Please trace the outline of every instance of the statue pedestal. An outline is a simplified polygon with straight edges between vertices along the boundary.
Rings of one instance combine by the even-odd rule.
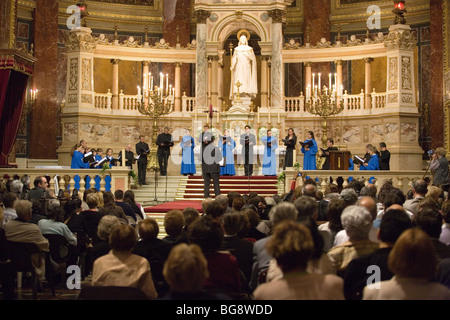
[[[231,107],[228,111],[227,113],[246,114],[250,113],[251,98],[249,97],[241,97],[238,101],[235,96],[232,102],[232,106]]]

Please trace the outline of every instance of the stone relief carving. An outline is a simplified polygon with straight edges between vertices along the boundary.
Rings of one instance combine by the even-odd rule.
[[[157,41],[155,44],[155,47],[158,49],[169,49],[171,48],[168,42],[166,42],[164,38],[161,38],[158,43]]]
[[[92,64],[91,63],[91,59],[82,58],[82,70],[81,78],[82,82],[81,89],[83,90],[90,91],[92,90],[91,83],[91,68]]]
[[[296,49],[300,48],[300,44],[293,39],[291,39],[290,38],[289,43],[285,43],[285,48],[288,49]]]
[[[393,31],[389,32],[384,43],[386,48],[391,49],[413,49],[416,45],[417,41],[414,36],[413,33],[412,34],[410,30],[405,30],[401,32]]]
[[[392,57],[390,58],[389,59],[389,90],[394,90],[398,89],[398,61],[396,57]]]
[[[98,38],[96,40],[97,44],[101,44],[105,45],[109,44],[109,40],[106,36],[105,34],[100,34]]]
[[[77,90],[78,88],[78,58],[71,58],[70,61],[69,81],[69,90]]]
[[[197,43],[196,39],[192,39],[192,41],[191,42],[187,44],[187,49],[195,50],[197,47]]]
[[[66,45],[68,52],[78,52],[76,51],[92,52],[95,48],[97,44],[95,39],[90,35],[88,34],[82,35],[78,35],[74,33],[70,33],[68,37],[68,41]]]
[[[407,56],[402,56],[402,89],[411,89],[411,58]]]
[[[409,93],[403,93],[402,96],[402,103],[413,103],[413,95]]]
[[[326,40],[325,38],[320,38],[322,39],[318,42],[317,43],[315,47],[318,48],[327,48],[332,47],[331,44],[331,42]]]
[[[397,103],[398,101],[398,94],[396,93],[394,94],[389,94],[388,97],[388,103]]]
[[[68,103],[76,103],[78,102],[77,95],[78,94],[69,94],[68,97]]]
[[[88,94],[82,94],[81,97],[81,103],[87,103],[91,104],[92,102],[92,95]]]
[[[361,45],[362,43],[360,39],[357,39],[355,35],[351,35],[350,39],[349,39],[345,45],[348,46],[354,46]]]
[[[135,40],[133,36],[131,36],[123,42],[124,45],[128,47],[141,47],[138,41]]]

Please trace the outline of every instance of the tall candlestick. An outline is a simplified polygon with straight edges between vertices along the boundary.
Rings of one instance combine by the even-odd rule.
[[[321,73],[318,73],[318,88],[320,92],[321,90]]]
[[[160,74],[160,88],[163,89],[164,83],[164,76],[161,72]]]
[[[312,76],[312,88],[315,88],[315,73],[313,73]]]
[[[151,75],[151,71],[148,75],[148,87],[150,90],[150,92],[152,88],[151,85],[151,80],[152,76]]]
[[[332,87],[332,76],[330,72],[329,75],[329,87],[328,87],[331,91]]]
[[[337,73],[334,73],[334,86],[336,89],[337,91]]]
[[[168,78],[168,74],[166,74],[166,90],[169,89],[168,81],[169,79]]]
[[[154,90],[153,83],[153,76],[151,76],[151,83],[150,90],[153,91]]]

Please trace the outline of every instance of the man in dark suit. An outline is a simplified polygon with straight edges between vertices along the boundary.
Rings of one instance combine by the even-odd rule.
[[[323,165],[322,166],[322,170],[329,170],[330,168],[330,151],[338,151],[338,148],[334,147],[334,140],[330,138],[328,139],[327,140],[327,149],[321,149],[323,153],[322,153],[321,157],[325,157],[325,161]]]
[[[158,146],[158,150],[157,153],[160,171],[160,175],[162,176],[166,176],[167,174],[168,159],[170,155],[170,149],[174,144],[172,137],[173,136],[169,133],[169,129],[168,127],[164,127],[164,129],[163,133],[159,134],[156,141],[156,145]]]
[[[256,144],[256,140],[255,135],[250,132],[251,127],[247,124],[245,127],[245,133],[240,136],[240,142],[242,146],[242,151],[241,153],[244,158],[244,175],[247,176],[251,176],[253,173],[253,165],[254,147]]]
[[[204,181],[204,198],[209,198],[210,196],[209,187],[210,189],[210,180],[213,179],[214,191],[215,195],[218,196],[220,193],[219,174],[220,176],[220,164],[219,164],[222,159],[222,154],[219,148],[213,144],[214,140],[214,136],[212,134],[209,130],[209,126],[205,124],[204,128],[204,132],[200,136],[200,141],[202,145],[201,151],[202,173]]]
[[[138,163],[138,181],[140,185],[146,185],[146,179],[147,161],[147,156],[150,151],[149,145],[145,142],[145,137],[144,135],[140,135],[139,139],[141,140],[136,144],[136,152],[139,156]]]
[[[128,144],[126,148],[125,149],[125,165],[129,167],[132,167],[132,164],[136,162],[135,157],[134,159],[134,154],[131,150],[131,144]],[[121,166],[122,164],[122,151],[121,152],[120,150],[118,159],[120,164]]]
[[[390,153],[387,149],[386,143],[382,142],[380,142],[379,145],[380,149],[379,160],[379,164],[380,170],[390,170]]]

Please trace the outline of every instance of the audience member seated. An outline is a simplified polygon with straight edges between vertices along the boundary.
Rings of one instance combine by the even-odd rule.
[[[230,191],[230,193],[229,191],[227,195],[228,203],[228,208],[232,209],[233,202],[235,198],[240,197],[244,197],[241,194],[235,191]]]
[[[439,208],[440,208],[442,203],[444,199],[443,194],[443,189],[436,186],[428,186],[428,190],[426,195],[425,196],[425,197],[429,197],[434,199],[437,203]]]
[[[123,200],[124,202],[129,204],[132,208],[135,213],[138,220],[142,220],[145,219],[145,213],[143,208],[140,204],[135,201],[135,195],[133,191],[132,190],[128,190],[124,192]]]
[[[318,226],[318,230],[322,232],[326,232],[329,234],[330,242],[333,244],[337,233],[344,229],[342,228],[341,217],[342,213],[346,206],[345,201],[340,198],[335,198],[331,199],[327,207],[327,219],[328,221]]]
[[[38,227],[40,228],[42,235],[51,234],[64,236],[69,244],[75,246],[77,245],[77,240],[76,236],[72,233],[68,227],[64,222],[64,217],[65,213],[63,208],[58,207],[48,212],[47,219],[41,219],[38,223]]]
[[[372,216],[368,210],[365,207],[353,205],[345,208],[341,217],[342,224],[349,238],[349,240],[338,246],[332,248],[328,251],[328,255],[332,262],[336,270],[338,275],[343,276],[349,263],[354,259],[362,255],[371,253],[378,248],[378,244],[369,240],[368,235],[372,225]]]
[[[207,208],[210,204],[214,202],[214,199],[210,198],[205,198],[207,199],[202,200],[201,208],[203,216],[204,214],[205,216]]]
[[[403,206],[404,208],[409,210],[410,211],[415,215],[418,211],[418,207],[419,203],[423,200],[426,194],[427,194],[428,186],[427,182],[425,180],[419,179],[421,180],[417,180],[412,183],[412,189],[413,198],[409,200],[406,200]]]
[[[224,294],[217,294],[205,292],[204,287],[209,276],[208,263],[200,247],[195,244],[186,244],[182,243],[175,246],[171,251],[164,265],[163,272],[164,277],[170,288],[169,292],[160,299],[165,300],[231,300],[230,297]]]
[[[114,192],[115,204],[123,209],[124,212],[127,217],[132,217],[133,221],[129,219],[130,223],[130,224],[134,224],[137,220],[137,218],[136,214],[131,206],[123,200],[124,192],[119,189]]]
[[[96,238],[99,240],[93,244],[92,253],[92,260],[94,261],[98,258],[107,254],[111,250],[109,242],[109,236],[113,228],[120,224],[122,224],[120,220],[116,216],[112,215],[104,215],[100,220],[98,226]]]
[[[103,206],[99,208],[99,212],[102,216],[107,214],[114,215],[119,218],[122,224],[129,224],[129,221],[122,208],[117,205],[114,199],[114,197],[113,193],[109,191],[105,191],[104,193],[103,191]]]
[[[167,212],[164,217],[164,226],[167,236],[162,240],[174,245],[181,243],[187,243],[188,241],[186,236],[183,232],[183,230],[185,223],[183,212],[180,210],[174,209]]]
[[[397,240],[388,257],[388,266],[394,275],[390,280],[382,281],[375,287],[371,286],[366,286],[363,291],[363,300],[450,300],[450,290],[442,284],[432,281],[436,277],[437,263],[436,254],[432,242],[425,232],[418,228],[410,228],[402,233],[402,234]]]
[[[450,258],[450,247],[440,241],[439,241],[442,230],[442,215],[438,210],[428,207],[418,211],[418,212],[414,217],[414,225],[418,227],[424,231],[430,238],[435,250],[436,254],[438,258],[438,263],[443,259]]]
[[[30,222],[31,222],[37,225],[38,223],[41,219],[45,219],[47,218],[46,213],[42,208],[40,201],[36,200],[31,200],[32,206],[32,216]],[[55,206],[59,206],[59,201],[55,199],[51,199],[47,204],[48,207]]]
[[[240,238],[238,235],[239,233],[245,225],[245,213],[237,211],[233,211],[223,215],[222,220],[224,234],[224,238],[220,250],[229,252],[236,257],[240,269],[243,273],[246,279],[246,283],[248,283],[251,275],[253,260],[253,243]]]
[[[379,248],[370,254],[364,255],[351,261],[348,266],[344,279],[344,292],[347,300],[361,300],[363,291],[370,278],[372,282],[377,281],[383,281],[391,279],[393,275],[388,266],[388,257],[391,250],[397,240],[403,232],[412,226],[411,220],[404,210],[393,209],[389,208],[383,216],[378,232],[378,236],[380,241]],[[378,277],[372,277],[372,273],[368,272],[370,266],[376,266],[379,268]]]
[[[42,234],[38,226],[30,221],[32,214],[32,203],[27,200],[17,200],[15,207],[18,218],[7,222],[3,227],[7,241],[31,243],[36,244],[42,253],[39,255],[32,256],[32,262],[39,280],[42,281],[45,279],[45,252],[49,252],[49,242]]]
[[[3,225],[9,221],[13,220],[17,218],[17,214],[15,208],[15,203],[17,202],[18,198],[16,193],[12,192],[9,192],[4,195],[3,199],[4,211],[4,217],[3,221],[0,221],[0,226]]]
[[[38,200],[42,198],[43,198],[45,190],[46,190],[48,186],[48,182],[44,176],[39,176],[37,177],[36,177],[33,183],[34,184],[34,188],[28,191],[28,200]]]
[[[254,300],[344,300],[343,289],[343,280],[334,275],[311,274],[307,272],[308,262],[314,250],[314,242],[307,227],[294,221],[282,221],[274,227],[274,232],[267,243],[268,254],[274,257],[283,274],[283,278],[262,284],[254,291]]]
[[[98,242],[97,234],[97,230],[100,220],[103,215],[99,212],[98,207],[98,193],[89,193],[86,197],[86,203],[89,209],[80,211],[79,216],[84,218],[86,226],[87,232],[86,230],[88,236],[91,240],[93,244]]]
[[[214,201],[207,206],[205,213],[203,214],[208,215],[212,218],[215,219],[220,222],[221,220],[221,218],[225,212],[225,210],[223,206],[220,202]]]
[[[254,206],[251,207],[253,208],[246,208],[242,210],[241,211],[248,216],[249,226],[245,237],[249,239],[253,239],[252,241],[254,242],[261,239],[265,238],[269,234],[265,231],[268,229],[261,227],[267,226],[260,218]]]
[[[196,220],[200,218],[200,214],[198,210],[195,208],[191,207],[187,207],[182,211],[183,213],[184,218],[183,237],[188,237],[188,233],[190,229],[191,224]]]
[[[200,218],[193,223],[189,238],[190,243],[198,245],[201,249],[207,260],[209,275],[205,284],[205,291],[216,293],[225,293],[236,297],[242,293],[240,271],[236,257],[230,254],[219,252],[224,236],[222,227],[219,221],[207,215]]]
[[[346,205],[346,206],[355,205],[358,199],[358,195],[356,191],[352,188],[346,187],[348,188],[344,188],[340,193],[340,197],[345,201]]]
[[[450,200],[447,200],[443,203],[441,211],[443,217],[444,223],[442,227],[442,230],[439,239],[441,242],[447,245],[450,245]]]
[[[228,208],[228,197],[222,194],[217,196],[214,199],[214,201],[218,203],[222,206],[224,214],[225,212],[229,212],[232,210]]]
[[[150,264],[152,271],[153,281],[159,296],[165,293],[168,289],[162,273],[164,263],[173,247],[172,243],[158,239],[159,227],[157,221],[152,218],[147,218],[138,223],[138,230],[139,240],[134,248],[133,253],[146,258]]]
[[[235,197],[232,204],[231,209],[236,211],[240,211],[245,204],[246,204],[244,198],[241,196],[237,196],[239,197]]]
[[[132,251],[137,242],[137,234],[135,229],[129,225],[119,225],[113,228],[109,237],[109,242],[111,249],[109,253],[95,260],[93,267],[92,282],[92,286],[114,286],[135,287],[143,291],[149,299],[156,299],[158,295],[154,286],[149,262],[143,257],[133,254]]]
[[[271,239],[272,235],[259,240],[254,243],[253,252],[253,260],[252,275],[250,281],[250,289],[253,290],[262,283],[266,282],[266,276],[270,261],[272,257],[267,250],[266,246],[267,242]],[[291,220],[296,221],[298,214],[297,210],[293,204],[289,202],[281,202],[273,207],[269,213],[270,221],[273,227],[282,221],[287,220]]]
[[[82,206],[82,211],[88,210],[89,208],[88,204],[87,203],[87,195],[92,193],[96,194],[97,193],[97,189],[95,188],[88,188],[90,189],[86,189],[83,193]]]

